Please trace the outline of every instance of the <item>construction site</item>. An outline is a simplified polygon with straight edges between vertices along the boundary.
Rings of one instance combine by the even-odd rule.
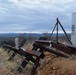
[[[75,24],[76,22],[74,21],[73,20],[72,28],[72,32],[71,37],[68,37],[67,33],[66,32],[66,31],[58,18],[57,17],[55,25],[50,36],[51,37],[41,37],[33,42],[31,45],[27,45],[26,43],[27,39],[23,39],[23,41],[19,44],[18,40],[20,39],[16,38],[15,37],[15,41],[14,43],[10,42],[5,42],[7,41],[2,42],[0,50],[0,75],[76,75],[76,43],[75,38],[76,40],[75,35]],[[64,38],[63,40],[64,41],[60,40],[59,35],[59,25],[60,27],[64,33],[67,40],[67,42]],[[54,30],[56,30],[56,36],[54,41],[52,37]],[[73,15],[73,17],[76,16],[75,12]],[[74,17],[73,19],[75,20]]]

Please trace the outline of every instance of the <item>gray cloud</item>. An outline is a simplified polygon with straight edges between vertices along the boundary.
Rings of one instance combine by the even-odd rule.
[[[55,24],[56,20],[57,16],[61,22],[63,26],[67,31],[71,30],[71,20],[72,12],[75,12],[76,5],[76,1],[74,0],[65,0],[67,1],[59,0],[55,1],[57,0],[4,0],[6,1],[0,0],[0,29],[5,32],[21,32],[19,31],[24,32],[28,31],[31,32],[29,31],[35,32],[33,31],[37,32],[35,31],[40,32],[41,30],[41,32],[50,30],[50,32]]]

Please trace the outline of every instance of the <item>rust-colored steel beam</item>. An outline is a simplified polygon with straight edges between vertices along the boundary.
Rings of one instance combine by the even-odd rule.
[[[38,43],[49,46],[51,43],[51,41],[43,40],[37,40],[34,42]]]
[[[40,57],[40,58],[44,58],[44,54],[40,52],[33,50],[25,50],[25,52],[33,56]]]
[[[37,67],[38,67],[40,58],[36,58],[35,65],[37,66],[33,68],[31,72],[31,75],[35,75]]]
[[[26,54],[30,54],[30,55],[42,58],[44,58],[44,54],[43,53],[31,50],[26,50],[24,51],[22,47],[22,49],[20,48],[16,48],[9,45],[3,44],[3,46],[4,46],[14,51],[14,52],[24,56],[26,56]]]
[[[52,46],[53,47],[62,51],[66,53],[71,54],[71,49],[69,48],[65,45],[59,43],[51,42]]]
[[[37,47],[43,50],[50,52],[59,56],[67,57],[71,56],[70,55],[62,51],[58,50],[54,50],[50,48],[49,47],[42,44],[36,43],[34,43],[33,46]]]
[[[28,40],[24,39],[22,39],[24,40],[20,43],[19,48],[23,46],[26,42]]]
[[[26,66],[30,60],[31,61],[35,64],[34,65],[30,75],[35,75],[36,74],[36,70],[39,65],[39,62],[40,58],[44,58],[44,54],[43,53],[31,50],[25,50],[22,48],[16,48],[9,45],[4,44],[3,46],[4,46],[14,51],[14,52],[26,57],[19,67],[18,67],[17,71],[21,72]],[[36,58],[35,60],[32,56],[35,56]],[[25,62],[25,60],[26,60],[26,61]]]
[[[71,49],[72,54],[76,54],[76,47],[72,45],[66,45],[67,47]]]

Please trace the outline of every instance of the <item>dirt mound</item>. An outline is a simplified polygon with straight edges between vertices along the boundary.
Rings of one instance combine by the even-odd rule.
[[[58,57],[55,55],[51,53],[47,52],[45,52],[45,58],[42,60],[40,60],[40,64],[41,64],[39,68],[38,66],[37,73],[36,75],[76,75],[76,58],[73,60],[72,58],[68,58]],[[14,74],[13,74],[16,69],[18,66],[19,65],[15,62],[19,62],[20,64],[21,61],[19,57],[18,56],[14,58],[16,61],[8,61],[8,59],[10,56],[10,55],[6,53],[8,52],[3,51],[5,50],[0,49],[0,75],[16,75]],[[24,72],[18,75],[25,75],[26,74],[27,75],[31,70],[30,66],[28,64],[27,68],[25,68]]]
[[[48,53],[47,57],[45,58],[46,64],[42,67],[38,69],[38,75],[76,75],[76,60],[68,59],[69,58],[56,57],[55,56]],[[48,59],[49,59],[49,60],[48,61]]]

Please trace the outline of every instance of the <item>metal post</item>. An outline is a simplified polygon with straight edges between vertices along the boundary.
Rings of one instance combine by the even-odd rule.
[[[35,75],[36,74],[36,70],[39,65],[39,61],[40,59],[41,58],[37,57],[35,63],[34,63],[36,67],[33,67],[33,68],[30,75]]]
[[[57,25],[57,22],[55,25],[49,38],[50,41],[52,36],[52,35]]]
[[[64,32],[67,38],[71,45],[73,45],[69,38],[68,38],[67,34],[62,25],[58,19],[57,17],[57,20],[59,24]]]
[[[58,20],[57,22],[57,44],[58,42]]]

